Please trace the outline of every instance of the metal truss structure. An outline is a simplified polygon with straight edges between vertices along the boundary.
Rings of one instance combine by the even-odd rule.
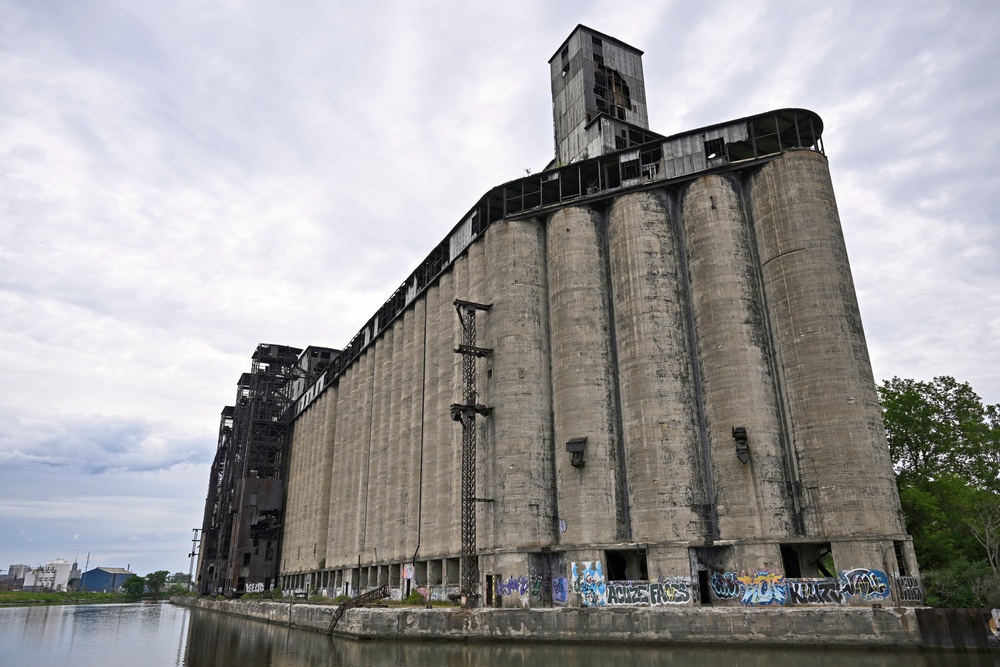
[[[222,412],[216,456],[213,462],[202,530],[202,552],[198,574],[198,590],[205,594],[221,593],[230,595],[242,593],[249,582],[268,585],[276,579],[284,492],[283,480],[287,451],[287,433],[292,417],[289,384],[304,373],[298,364],[300,349],[287,346],[260,344],[253,354],[251,371],[242,375],[239,381],[235,406],[227,406]]]
[[[462,462],[461,567],[461,593],[465,597],[467,606],[476,606],[479,595],[479,575],[476,530],[476,503],[484,500],[476,497],[476,415],[490,415],[492,409],[478,402],[476,387],[476,360],[491,353],[492,349],[476,347],[476,314],[478,310],[488,311],[492,304],[481,304],[460,300],[454,301],[463,332],[462,342],[454,351],[463,356],[463,399],[461,403],[451,404],[451,418],[461,423],[463,431]]]

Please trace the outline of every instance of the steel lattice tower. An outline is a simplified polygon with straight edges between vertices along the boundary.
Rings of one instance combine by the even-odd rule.
[[[462,328],[462,342],[454,351],[463,356],[463,402],[451,405],[451,418],[462,423],[463,433],[462,460],[461,590],[468,606],[477,606],[479,575],[476,530],[476,503],[480,501],[476,496],[476,414],[489,415],[493,409],[477,403],[476,378],[476,360],[490,353],[492,349],[476,347],[476,310],[489,310],[492,305],[456,300],[454,302]]]

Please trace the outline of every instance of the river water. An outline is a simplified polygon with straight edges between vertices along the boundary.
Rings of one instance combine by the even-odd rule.
[[[356,641],[330,638],[322,634],[166,604],[127,604],[115,605],[56,606],[0,608],[0,667],[243,667],[357,666],[460,667],[464,666],[501,667],[594,667],[612,665],[618,667],[703,666],[776,667],[793,664],[814,667],[935,667],[1000,665],[1000,655],[913,651],[750,648],[722,643],[711,647],[642,647],[625,645]]]

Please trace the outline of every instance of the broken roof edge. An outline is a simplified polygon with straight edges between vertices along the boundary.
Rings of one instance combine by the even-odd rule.
[[[601,38],[601,39],[615,44],[633,52],[641,56],[645,52],[624,42],[619,39],[596,30],[582,24],[577,24],[577,26],[572,30],[564,41],[559,46],[547,62],[550,63],[556,58],[574,35],[581,30],[585,30],[590,33]]]

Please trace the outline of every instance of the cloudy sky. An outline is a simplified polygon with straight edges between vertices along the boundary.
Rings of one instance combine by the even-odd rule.
[[[377,1],[362,3],[306,1],[0,0],[0,568],[61,557],[95,565],[187,571],[192,528],[199,527],[221,407],[231,402],[257,342],[342,347],[487,188],[545,166],[553,152],[547,60],[578,22],[643,49],[651,128],[666,135],[781,107],[808,107],[825,118],[825,139],[877,379],[952,375],[969,382],[989,403],[1000,403],[1000,234],[995,217],[1000,205],[1000,40],[1000,5],[993,0],[799,1]]]

